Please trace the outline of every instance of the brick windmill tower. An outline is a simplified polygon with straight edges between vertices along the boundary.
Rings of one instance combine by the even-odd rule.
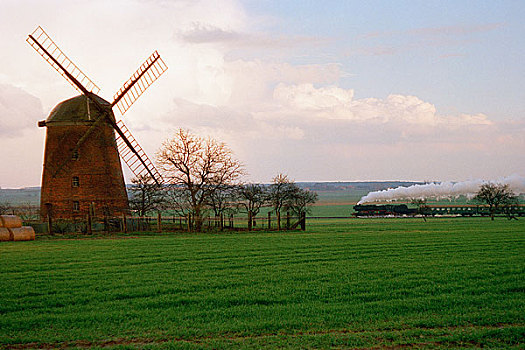
[[[97,215],[119,215],[129,211],[128,199],[120,159],[121,157],[136,177],[145,176],[160,185],[163,181],[160,174],[121,120],[116,119],[112,109],[117,106],[122,116],[136,100],[167,68],[157,52],[153,53],[139,68],[115,95],[111,103],[97,96],[99,89],[57,46],[40,26],[28,37],[27,42],[56,70],[82,94],[57,104],[47,119],[38,123],[39,127],[47,127],[41,190],[41,217],[51,215],[56,218],[72,218],[85,217],[90,210],[94,210]]]

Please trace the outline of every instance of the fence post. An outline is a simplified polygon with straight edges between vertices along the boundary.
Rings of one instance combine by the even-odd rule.
[[[286,213],[286,229],[289,230],[290,228],[290,213],[288,210]]]
[[[47,219],[48,232],[49,234],[53,234],[53,232],[52,217],[51,213],[48,212],[47,217],[48,221]]]
[[[88,211],[87,218],[87,234],[92,235],[92,218],[91,207]]]
[[[162,220],[161,216],[161,212],[159,211],[158,210],[157,217],[157,230],[159,233],[162,232],[162,227],[161,220]]]
[[[304,231],[306,230],[306,212],[301,212],[301,230]]]
[[[46,209],[47,221],[47,228],[48,234],[53,234],[52,217],[52,204],[48,203],[45,204]]]
[[[104,225],[104,231],[107,233],[109,233],[109,231],[108,218],[106,214],[104,213],[103,223]]]
[[[191,215],[192,214],[188,213],[187,218],[187,226],[188,232],[191,232]]]
[[[271,213],[269,210],[267,217],[268,215],[268,230],[272,229],[271,228]]]
[[[123,226],[122,224],[123,232],[126,233],[127,233],[127,223],[126,214],[124,213],[122,214],[122,218]]]

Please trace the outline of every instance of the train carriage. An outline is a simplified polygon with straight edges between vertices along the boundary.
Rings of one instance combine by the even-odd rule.
[[[484,205],[428,205],[421,208],[422,214],[430,216],[490,216],[490,211],[488,206]],[[418,210],[414,208],[410,208],[405,204],[382,204],[378,205],[372,204],[355,205],[353,215],[357,217],[390,216],[414,216],[418,214]],[[516,205],[504,206],[497,209],[495,214],[501,216],[525,216],[525,205],[517,204]]]

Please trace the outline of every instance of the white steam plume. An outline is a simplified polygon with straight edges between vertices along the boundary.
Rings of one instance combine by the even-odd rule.
[[[424,199],[431,198],[435,199],[450,198],[456,198],[460,196],[465,196],[470,199],[474,197],[482,184],[489,182],[501,184],[508,184],[511,190],[516,194],[525,193],[525,178],[517,175],[513,175],[492,181],[478,180],[473,180],[453,183],[453,182],[432,183],[421,185],[415,185],[408,187],[399,187],[380,191],[370,192],[366,196],[362,197],[358,204],[387,201],[413,199]]]

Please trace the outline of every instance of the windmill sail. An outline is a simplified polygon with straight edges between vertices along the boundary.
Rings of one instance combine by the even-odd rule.
[[[72,86],[80,92],[87,95],[88,91],[98,95],[99,87],[76,66],[62,51],[54,42],[43,29],[39,26],[33,33],[29,35],[26,41],[58,72],[69,81]]]
[[[137,179],[141,176],[148,176],[158,184],[163,184],[163,178],[146,154],[132,135],[128,128],[124,124],[121,119],[117,123],[117,125],[122,132],[122,135],[117,133],[117,145],[120,156],[124,161]],[[137,152],[133,152],[132,150],[127,144],[122,136],[123,135]]]
[[[123,159],[135,176],[147,174],[158,184],[162,184],[162,177],[146,154],[122,122],[117,123],[110,115],[112,107],[117,105],[123,115],[145,90],[168,69],[156,51],[147,59],[115,95],[113,103],[108,106],[104,106],[97,100],[96,95],[99,91],[98,86],[90,79],[68,58],[43,29],[39,26],[26,40],[44,59],[79,91],[89,99],[100,113],[100,115],[74,146],[72,153],[76,152],[103,119],[110,124],[116,132],[117,146],[122,159]],[[64,163],[58,166],[52,177],[56,177],[68,165]]]
[[[128,110],[131,106],[153,82],[159,78],[167,69],[166,65],[160,57],[156,50],[124,84],[120,90],[115,94],[112,106],[117,106],[122,115]]]

